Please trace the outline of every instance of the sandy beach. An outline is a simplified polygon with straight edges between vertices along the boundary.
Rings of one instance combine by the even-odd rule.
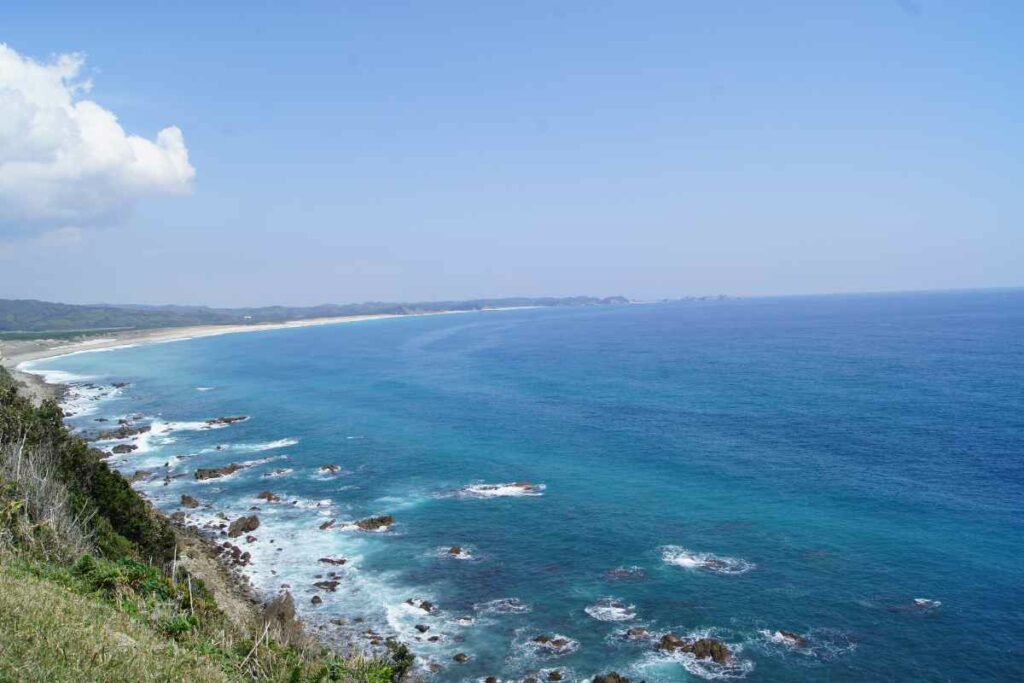
[[[77,353],[100,351],[116,348],[177,341],[230,334],[258,332],[271,330],[341,324],[404,317],[416,317],[474,312],[470,311],[438,311],[426,313],[365,315],[308,319],[273,323],[218,325],[208,325],[123,331],[71,341],[64,339],[0,340],[0,363],[24,385],[26,393],[36,402],[50,398],[59,399],[63,385],[46,383],[40,376],[24,370],[18,367],[27,362]],[[495,308],[488,311],[508,310]]]

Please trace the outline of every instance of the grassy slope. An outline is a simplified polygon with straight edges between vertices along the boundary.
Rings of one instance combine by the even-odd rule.
[[[151,627],[135,620],[112,605],[91,597],[83,596],[10,563],[0,563],[0,680],[78,683],[82,681],[194,681],[198,683],[227,681],[232,680],[217,663],[189,648],[183,648]]]
[[[196,548],[197,543],[184,538],[101,459],[101,454],[67,432],[58,409],[52,402],[36,407],[19,395],[9,375],[0,367],[0,681],[286,681],[293,683],[320,681],[365,681],[369,683],[394,683],[410,666],[410,656],[396,643],[392,661],[338,658],[303,633],[288,605],[273,615],[253,609],[246,619],[229,618],[200,576],[171,561],[182,547]]]

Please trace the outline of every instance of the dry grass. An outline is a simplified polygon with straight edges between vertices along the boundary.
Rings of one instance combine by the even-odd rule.
[[[0,524],[0,533],[10,537],[0,536],[0,542],[10,546],[16,541],[33,553],[48,560],[69,562],[92,549],[91,535],[88,529],[88,519],[76,514],[73,509],[70,492],[57,476],[56,455],[49,445],[26,446],[25,438],[4,440],[0,446]]]

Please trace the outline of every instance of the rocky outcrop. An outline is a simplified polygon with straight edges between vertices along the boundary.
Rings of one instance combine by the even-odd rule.
[[[453,658],[454,662],[463,663],[467,662],[471,658],[467,654],[463,653],[457,653]]]
[[[340,583],[338,580],[327,580],[315,582],[313,585],[318,588],[325,591],[334,592],[337,588]]]
[[[205,423],[210,426],[230,425],[231,424],[247,420],[249,416],[226,416],[206,420]]]
[[[217,468],[198,468],[194,475],[197,480],[205,480],[217,478],[230,475],[246,467],[236,463],[232,463],[226,466]]]
[[[133,444],[118,444],[111,449],[112,454],[127,454],[133,451],[137,450],[137,446]]]
[[[228,528],[228,536],[234,538],[259,528],[260,523],[258,518],[255,514],[250,516],[240,517],[231,523]]]
[[[793,632],[782,630],[780,630],[775,632],[783,642],[790,647],[799,648],[803,648],[807,646],[808,642],[807,638],[800,634]]]
[[[341,472],[341,468],[340,465],[334,464],[327,464],[319,466],[319,472],[322,474],[337,474]]]
[[[539,635],[532,639],[533,643],[542,648],[556,654],[563,654],[572,650],[575,645],[574,641],[566,637],[557,635],[553,636],[545,635]]]
[[[150,431],[151,427],[146,425],[135,427],[129,422],[123,421],[119,421],[120,425],[118,429],[100,432],[94,439],[100,441],[126,439],[134,437]]]
[[[631,627],[625,633],[625,638],[629,640],[645,640],[651,638],[651,634],[646,628],[640,627]]]
[[[646,578],[646,571],[640,567],[616,567],[605,572],[605,578],[612,580],[641,580]]]
[[[330,520],[323,522],[319,527],[320,530],[327,530],[335,526],[336,520],[331,518]]]
[[[297,645],[305,643],[308,639],[304,631],[302,623],[298,620],[292,595],[286,591],[270,601],[262,611],[261,618],[265,628],[280,642],[286,645]]]
[[[180,501],[182,506],[188,508],[193,509],[198,508],[200,504],[197,499],[189,495],[183,494]]]
[[[411,599],[406,600],[406,604],[421,609],[429,614],[435,610],[435,606],[429,600]]]
[[[348,558],[324,557],[318,558],[318,562],[322,563],[327,564],[338,566],[346,564]]]
[[[368,531],[374,531],[385,530],[394,524],[394,517],[390,515],[383,515],[364,519],[356,522],[355,526],[361,530]]]
[[[622,676],[616,672],[613,671],[603,675],[597,675],[592,679],[592,683],[631,683],[630,679]]]
[[[279,496],[268,490],[260,493],[256,496],[257,499],[264,500],[268,502],[278,502],[281,500]]]
[[[672,633],[668,633],[661,638],[658,645],[659,649],[669,652],[680,651],[692,654],[698,659],[711,659],[717,663],[724,664],[729,662],[731,658],[731,653],[728,647],[718,639],[710,638],[682,638]]]

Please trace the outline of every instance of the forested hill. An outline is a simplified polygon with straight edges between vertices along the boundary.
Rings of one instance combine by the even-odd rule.
[[[354,304],[329,304],[307,307],[274,306],[250,308],[214,308],[201,306],[76,305],[30,300],[0,299],[0,332],[80,332],[125,329],[140,329],[210,324],[252,324],[326,317],[378,314],[409,314],[445,311],[462,311],[504,307],[601,305],[630,303],[626,298],[619,296],[602,298],[579,296],[533,298],[525,297],[406,303],[371,302]]]

